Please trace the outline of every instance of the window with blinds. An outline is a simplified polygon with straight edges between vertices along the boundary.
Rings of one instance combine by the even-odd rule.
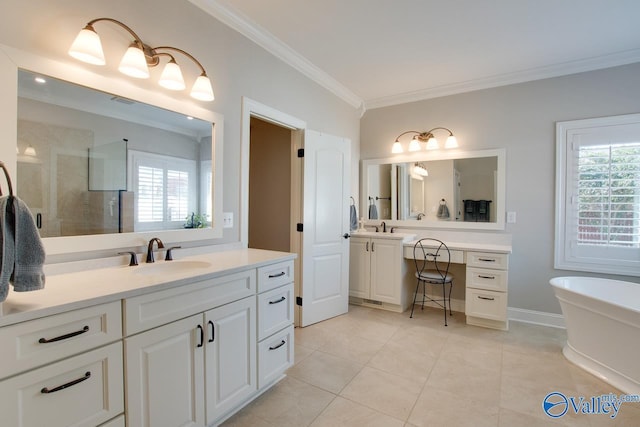
[[[143,152],[129,150],[131,189],[135,193],[134,228],[137,231],[180,228],[184,227],[187,216],[197,210],[197,180],[196,161]]]
[[[640,142],[630,143],[600,145],[580,147],[577,151],[577,202],[577,244],[598,245],[605,245],[621,247],[640,248]]]
[[[563,269],[640,276],[640,114],[628,115],[557,123],[556,188],[556,221],[555,268]]]

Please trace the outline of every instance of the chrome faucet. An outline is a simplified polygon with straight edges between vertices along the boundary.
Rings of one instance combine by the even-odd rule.
[[[163,249],[164,247],[163,243],[162,242],[159,238],[153,238],[149,241],[148,246],[148,250],[146,260],[147,263],[152,263],[154,262],[153,247],[154,242],[157,242],[158,249]]]

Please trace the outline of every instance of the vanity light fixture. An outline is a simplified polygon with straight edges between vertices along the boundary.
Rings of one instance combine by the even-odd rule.
[[[24,155],[29,156],[35,157],[37,155],[35,149],[30,143],[26,149],[25,147]]]
[[[433,131],[438,130],[444,130],[450,133],[444,145],[444,149],[457,148],[458,146],[457,140],[450,129],[442,127],[436,127],[424,132],[414,131],[406,131],[400,134],[395,140],[392,147],[392,153],[397,154],[405,152],[399,139],[406,134],[414,134],[414,135],[409,144],[408,149],[409,152],[422,151],[422,144],[425,143],[425,150],[439,149],[439,145],[437,140],[433,134]]]
[[[129,27],[121,22],[111,18],[98,18],[92,20],[80,31],[69,50],[71,56],[81,61],[96,65],[102,65],[106,63],[100,39],[93,25],[100,21],[107,21],[115,24],[126,30],[132,36],[133,40],[122,59],[118,68],[122,73],[135,78],[149,78],[149,67],[154,67],[160,64],[160,57],[164,56],[169,58],[163,70],[158,83],[169,90],[182,90],[186,87],[182,72],[173,55],[165,51],[178,52],[193,61],[201,69],[201,74],[196,79],[191,89],[190,96],[201,101],[214,101],[214,96],[211,83],[202,64],[189,53],[181,49],[169,46],[152,47],[144,43],[136,33]]]
[[[413,173],[423,177],[425,177],[429,175],[427,170],[424,164],[422,163],[415,163],[413,169]]]

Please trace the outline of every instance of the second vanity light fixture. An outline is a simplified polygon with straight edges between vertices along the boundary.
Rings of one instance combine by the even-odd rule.
[[[214,101],[214,96],[211,83],[202,64],[187,52],[181,49],[169,46],[152,47],[144,43],[133,30],[121,22],[111,18],[99,18],[89,21],[77,36],[69,50],[69,54],[73,57],[84,62],[96,65],[105,65],[105,59],[100,38],[93,26],[97,22],[106,21],[116,24],[127,31],[133,37],[133,41],[128,48],[119,65],[119,71],[129,76],[137,78],[149,78],[149,68],[159,65],[161,56],[165,56],[169,59],[163,70],[158,83],[169,90],[182,90],[186,88],[182,72],[173,55],[165,51],[178,52],[193,61],[201,70],[200,76],[196,78],[190,93],[191,97],[203,101]]]
[[[444,148],[449,149],[458,147],[457,139],[449,129],[442,127],[436,127],[426,131],[421,132],[417,131],[407,131],[400,134],[395,140],[392,147],[392,153],[397,154],[405,152],[399,139],[406,134],[415,134],[409,143],[408,150],[410,152],[422,151],[422,144],[426,143],[425,149],[429,150],[438,149],[439,145],[437,140],[433,134],[433,131],[442,130],[449,132],[449,135],[445,143]]]

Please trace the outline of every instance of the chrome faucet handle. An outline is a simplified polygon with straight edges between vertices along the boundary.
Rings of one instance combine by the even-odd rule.
[[[173,259],[172,254],[172,250],[175,249],[179,249],[182,247],[180,246],[175,246],[171,247],[166,250],[165,261],[172,261]]]
[[[125,252],[118,252],[119,255],[130,255],[130,259],[129,266],[138,266],[137,255],[135,252],[131,251],[127,251]]]

